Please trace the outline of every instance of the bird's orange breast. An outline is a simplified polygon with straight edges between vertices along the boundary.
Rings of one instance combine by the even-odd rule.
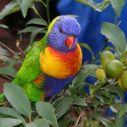
[[[75,49],[75,50],[68,52],[61,52],[50,47],[48,47],[44,50],[46,51],[41,52],[40,57],[41,70],[46,74],[50,76],[55,78],[62,79],[72,76],[73,76],[78,73],[78,72],[80,69],[80,67],[82,63],[82,52],[80,47],[77,43],[77,45]]]

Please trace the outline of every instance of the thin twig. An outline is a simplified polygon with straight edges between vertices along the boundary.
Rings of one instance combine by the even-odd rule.
[[[82,117],[81,116],[81,121],[79,127],[83,127],[84,126],[84,122],[86,119],[86,114],[84,110]]]
[[[12,77],[5,75],[0,74],[0,77],[5,79],[9,81],[12,81],[13,77]]]
[[[14,51],[6,45],[4,43],[0,42],[0,45],[5,48],[14,55],[17,53]]]
[[[31,116],[29,116],[29,117],[29,121],[31,124],[32,120]]]
[[[20,41],[18,39],[16,42],[16,47],[20,52],[23,57],[25,57],[25,53],[24,52],[20,46]]]
[[[7,107],[9,104],[7,100],[3,103],[3,107]]]
[[[56,95],[55,95],[51,97],[49,101],[51,104],[53,101],[56,97]]]
[[[77,126],[80,120],[84,115],[84,111],[81,111],[81,112],[74,126],[74,127],[78,127]]]
[[[48,23],[50,23],[50,19],[49,8],[49,0],[46,0],[47,8],[46,7],[47,11],[47,17]]]

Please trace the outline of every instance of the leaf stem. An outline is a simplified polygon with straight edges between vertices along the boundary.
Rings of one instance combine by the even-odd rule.
[[[35,14],[41,18],[42,20],[42,18],[35,6],[33,5],[32,9],[34,10]]]
[[[50,19],[49,8],[49,0],[46,0],[47,8],[47,17],[48,23],[50,23]]]
[[[41,0],[41,2],[46,8],[47,6],[43,0]]]
[[[98,91],[99,90],[106,84],[100,83],[98,83],[94,90],[94,91],[95,92],[91,93],[95,95]]]

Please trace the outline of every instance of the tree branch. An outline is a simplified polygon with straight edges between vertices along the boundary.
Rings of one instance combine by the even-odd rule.
[[[0,42],[0,45],[5,48],[11,53],[14,55],[17,53],[14,51],[6,45],[4,43]]]

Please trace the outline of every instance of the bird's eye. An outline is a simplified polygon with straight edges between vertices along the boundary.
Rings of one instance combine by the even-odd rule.
[[[59,28],[59,32],[63,33],[63,30],[60,26]]]

